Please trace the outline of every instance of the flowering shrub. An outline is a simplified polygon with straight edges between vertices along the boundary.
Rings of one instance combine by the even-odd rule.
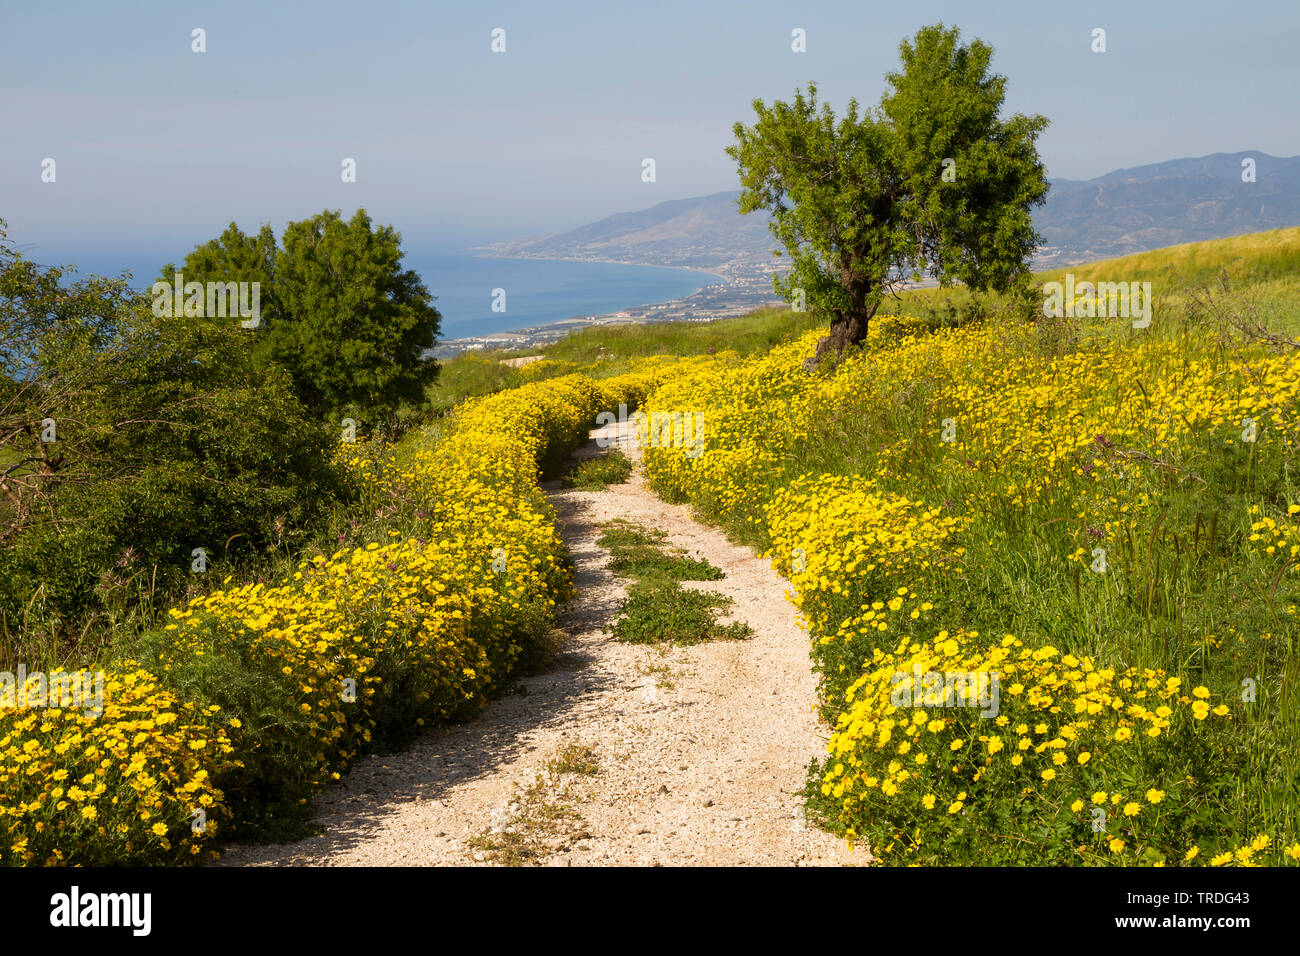
[[[1232,709],[1201,686],[1186,690],[1181,679],[1157,670],[1105,668],[1047,646],[1032,650],[1010,634],[986,649],[975,632],[940,632],[930,643],[903,642],[891,652],[876,650],[859,678],[845,692],[823,772],[816,773],[814,805],[841,821],[851,841],[861,818],[873,820],[873,852],[886,861],[940,863],[956,857],[979,856],[991,864],[1040,864],[1078,862],[1158,863],[1196,859],[1200,852],[1197,837],[1215,838],[1214,822],[1197,813],[1223,767],[1212,725],[1233,720]],[[952,699],[922,698],[919,676],[955,674],[982,675],[982,681],[953,682]]]
[[[128,858],[137,863],[176,863],[200,856],[204,845],[219,833],[228,813],[213,782],[215,769],[230,756],[231,746],[216,714],[178,700],[150,674],[126,662],[105,674],[101,715],[88,714],[82,709],[0,707],[0,862],[7,864],[114,864]]]
[[[945,566],[964,552],[949,542],[965,525],[964,520],[907,498],[879,490],[869,481],[858,476],[802,476],[780,491],[765,508],[765,519],[770,533],[773,564],[795,584],[796,604],[814,627],[821,631],[838,623],[851,608],[838,598],[848,595],[843,582],[848,578],[869,592],[881,592],[897,577],[928,571],[935,562]]]

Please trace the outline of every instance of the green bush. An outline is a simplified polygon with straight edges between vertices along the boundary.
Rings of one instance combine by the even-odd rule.
[[[64,284],[64,270],[38,267],[0,246],[0,378],[8,399],[0,414],[0,448],[11,461],[0,528],[0,620],[9,632],[22,631],[16,655],[40,654],[89,661],[99,652],[99,640],[117,625],[148,626],[153,609],[202,584],[192,569],[196,549],[203,549],[208,573],[263,559],[269,551],[286,551],[310,538],[344,488],[329,461],[332,433],[300,405],[285,370],[256,363],[249,350],[251,332],[226,319],[160,318],[120,280],[86,279]]]
[[[425,353],[435,344],[441,318],[418,274],[402,267],[401,236],[389,226],[373,226],[365,210],[358,210],[350,220],[343,220],[339,211],[326,211],[285,227],[280,246],[268,225],[255,236],[244,234],[233,222],[221,236],[191,251],[180,270],[169,264],[162,269],[162,280],[172,283],[175,272],[183,272],[186,281],[259,282],[261,290],[262,323],[251,332],[253,354],[261,366],[279,365],[288,371],[299,400],[316,414],[359,418],[369,427],[396,416],[411,424],[411,415],[399,416],[401,408],[423,405],[426,390],[438,376],[438,364]]]

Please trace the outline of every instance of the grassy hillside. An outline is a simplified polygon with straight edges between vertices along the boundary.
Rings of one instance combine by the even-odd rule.
[[[645,325],[619,325],[582,329],[543,349],[518,351],[499,350],[467,352],[444,362],[438,381],[426,391],[434,414],[443,414],[464,399],[484,395],[524,383],[578,371],[601,379],[629,371],[636,359],[660,355],[695,356],[730,350],[742,355],[762,354],[820,324],[808,313],[797,314],[785,309],[768,309],[735,318],[706,323],[660,323]],[[518,369],[503,365],[501,360],[542,353],[547,360]]]
[[[761,354],[820,324],[811,313],[795,313],[785,307],[758,311],[744,316],[704,323],[665,323],[595,327],[580,330],[541,351],[549,359],[584,364],[600,360],[615,361],[660,354],[697,355],[729,349],[743,355]]]
[[[1300,330],[1300,226],[1205,242],[1184,244],[1110,260],[1055,269],[1036,274],[1039,282],[1062,281],[1068,271],[1079,281],[1150,281],[1156,305],[1156,321],[1185,313],[1195,298],[1204,299],[1207,291],[1225,306],[1253,307],[1268,317],[1273,328],[1293,333]],[[976,296],[962,288],[935,288],[906,291],[895,301],[887,302],[881,311],[914,316],[943,313],[950,307],[964,313],[976,303],[991,311],[1005,305],[1005,298],[996,295]]]

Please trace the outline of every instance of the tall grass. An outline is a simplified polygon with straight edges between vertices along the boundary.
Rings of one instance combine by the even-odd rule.
[[[1267,313],[1278,329],[1293,333],[1300,331],[1300,226],[1216,240],[1178,245],[1098,262],[1062,267],[1034,274],[1035,282],[1063,281],[1068,272],[1078,281],[1151,281],[1157,321],[1183,314],[1206,289],[1229,289],[1233,300],[1248,300]],[[933,287],[906,291],[886,302],[882,310],[912,316],[991,314],[1009,307],[1009,297],[996,294],[976,294],[967,289]]]
[[[429,413],[435,416],[444,415],[465,399],[491,394],[521,384],[519,370],[501,363],[510,353],[495,350],[486,352],[472,351],[463,353],[441,363],[437,380],[426,389],[426,399]]]

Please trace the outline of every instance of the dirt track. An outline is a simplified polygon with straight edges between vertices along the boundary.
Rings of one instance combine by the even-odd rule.
[[[558,623],[570,636],[551,667],[520,682],[522,690],[494,702],[474,721],[430,732],[401,753],[367,757],[316,802],[320,834],[290,845],[227,848],[225,865],[482,865],[506,859],[502,846],[524,852],[523,861],[551,865],[824,865],[868,862],[866,850],[850,853],[838,839],[804,824],[799,795],[809,760],[824,749],[824,732],[812,710],[816,695],[805,632],[799,628],[782,579],[747,549],[731,545],[720,532],[693,521],[687,508],[660,502],[636,473],[629,483],[597,493],[548,488],[576,566],[577,598],[563,609]],[[736,601],[725,620],[745,620],[753,627],[753,638],[666,649],[619,644],[608,633],[624,598],[624,588],[605,568],[609,556],[595,544],[602,524],[617,517],[665,530],[670,542],[720,567],[724,580],[683,584],[722,592]],[[583,773],[546,769],[559,754],[590,748],[598,771]],[[619,442],[635,461],[638,451],[619,434]],[[598,454],[595,441],[579,454]]]

